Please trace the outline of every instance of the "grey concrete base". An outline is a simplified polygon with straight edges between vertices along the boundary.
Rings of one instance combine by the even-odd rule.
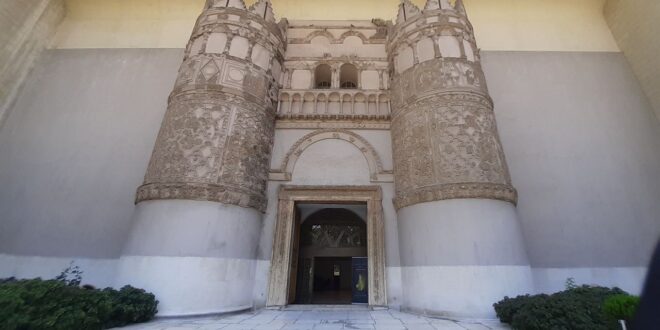
[[[449,317],[494,318],[495,314],[492,304],[500,300],[505,296],[515,296],[529,293],[533,291],[531,270],[529,266],[424,266],[420,267],[402,267],[402,277],[404,281],[402,310],[419,314],[440,317]]]
[[[475,199],[457,199],[418,204],[400,209],[398,213],[398,221],[401,256],[401,275],[403,286],[403,300],[402,309],[423,314],[449,316],[494,317],[492,303],[504,297],[533,291],[532,273],[526,256],[515,208],[512,204],[500,201]]]
[[[70,257],[55,257],[27,256],[4,254],[0,254],[0,279],[12,277],[26,279],[38,278],[45,279],[53,279],[68,267],[72,265],[77,266],[82,273],[82,284],[89,284],[98,288],[113,287],[115,282],[117,259],[90,258]]]
[[[618,287],[632,294],[640,295],[641,293],[647,272],[647,267],[576,267],[574,268],[533,268],[532,270],[536,292],[551,293],[564,290],[566,281],[569,278],[574,279],[575,283],[579,285],[585,284],[590,285],[596,285],[610,287]]]
[[[159,316],[192,315],[233,312],[253,307],[252,292],[255,284],[256,250],[261,223],[261,213],[252,209],[210,202],[176,200],[147,201],[138,204],[134,216],[134,225],[118,265],[116,285],[130,284],[154,292],[160,301]]]

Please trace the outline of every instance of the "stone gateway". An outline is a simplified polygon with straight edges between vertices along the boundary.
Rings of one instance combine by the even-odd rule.
[[[493,318],[492,304],[506,296],[559,290],[568,277],[580,283],[619,286],[636,294],[641,286],[652,246],[660,233],[660,147],[660,127],[623,57],[610,53],[481,51],[463,0],[400,1],[394,20],[276,20],[271,1],[206,0],[183,53],[131,53],[127,50],[48,51],[32,74],[23,89],[0,131],[0,276],[47,276],[70,259],[79,264],[93,285],[138,286],[156,294],[161,317],[235,312],[255,308],[281,309],[296,304],[359,304],[435,316]],[[86,112],[70,115],[65,111],[74,94]],[[87,87],[87,75],[101,75],[110,87]],[[73,179],[49,182],[44,173],[72,173]],[[137,71],[114,69],[132,63],[127,57],[141,63]],[[49,134],[59,135],[72,150],[50,141]],[[53,114],[34,110],[53,104]],[[66,211],[58,212],[82,204],[75,215]],[[41,140],[45,148],[34,146],[32,140]],[[104,159],[97,167],[91,159]]]

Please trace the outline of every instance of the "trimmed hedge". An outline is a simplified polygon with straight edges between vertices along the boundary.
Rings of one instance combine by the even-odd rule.
[[[119,290],[109,289],[97,290],[90,286],[81,287],[76,285],[69,285],[65,282],[60,280],[50,280],[33,279],[29,280],[10,280],[0,281],[0,329],[6,330],[51,329],[101,329],[126,325],[131,323],[144,322],[153,318],[157,311],[158,302],[153,294],[128,286],[123,287]]]
[[[593,286],[580,286],[549,295],[529,295],[512,298],[506,297],[493,305],[500,321],[511,324],[513,329],[524,330],[565,329],[578,330],[601,330],[618,329],[618,322],[606,314],[603,309],[603,304],[608,297],[627,293],[618,288],[608,288]]]

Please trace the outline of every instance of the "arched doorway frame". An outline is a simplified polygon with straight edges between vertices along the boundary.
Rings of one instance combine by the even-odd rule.
[[[369,306],[387,306],[385,275],[384,223],[382,207],[382,191],[380,186],[304,186],[282,185],[279,191],[278,212],[273,245],[267,302],[267,307],[284,307],[289,303],[288,298],[293,251],[293,247],[295,207],[296,202],[315,203],[348,203],[365,202],[367,206],[367,241]]]

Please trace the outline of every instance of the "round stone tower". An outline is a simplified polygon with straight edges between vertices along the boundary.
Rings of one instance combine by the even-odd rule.
[[[496,125],[492,100],[489,96],[472,28],[461,0],[452,5],[446,0],[429,0],[423,10],[406,0],[400,5],[397,19],[389,35],[388,50],[392,71],[391,95],[393,112],[391,125],[396,193],[395,204],[397,209],[402,270],[403,308],[421,313],[463,316],[494,316],[492,304],[504,296],[529,292],[532,287],[531,273],[516,212],[517,193],[512,185]]]
[[[279,77],[284,55],[286,22],[276,24],[270,1],[260,0],[248,9],[241,0],[208,0],[193,30],[167,109],[142,186],[137,191],[134,224],[119,265],[118,285],[129,283],[154,292],[160,301],[159,315],[178,315],[228,312],[252,307],[256,257],[262,218],[266,205],[265,195],[274,130],[275,109]]]

